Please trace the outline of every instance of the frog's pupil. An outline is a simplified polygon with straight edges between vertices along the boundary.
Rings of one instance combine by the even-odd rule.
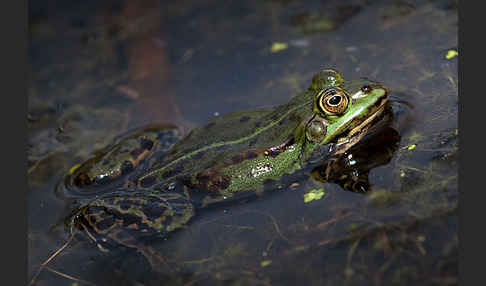
[[[328,102],[331,105],[337,105],[339,104],[341,100],[341,96],[334,96],[330,98]]]

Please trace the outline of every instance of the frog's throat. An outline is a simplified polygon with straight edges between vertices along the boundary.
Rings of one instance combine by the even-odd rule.
[[[259,129],[255,132],[248,136],[240,138],[236,140],[230,141],[224,141],[215,143],[204,147],[184,155],[174,160],[167,164],[163,167],[159,169],[149,172],[140,178],[141,181],[143,178],[152,176],[156,174],[164,171],[171,166],[185,159],[195,155],[198,153],[206,151],[212,148],[216,148],[225,145],[232,145],[241,143],[254,137],[278,124],[282,120],[290,114],[295,111],[304,107],[308,105],[312,105],[314,101],[307,101],[287,110],[287,112],[283,113],[278,119],[271,123]]]

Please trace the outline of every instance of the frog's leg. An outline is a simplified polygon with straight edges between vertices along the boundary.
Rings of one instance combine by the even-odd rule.
[[[172,232],[186,225],[195,214],[194,206],[185,196],[175,193],[161,193],[153,194],[145,192],[137,192],[123,195],[111,195],[96,199],[84,204],[74,212],[67,222],[72,232],[80,231],[96,244],[99,249],[106,252],[118,245],[136,249],[146,257],[154,270],[161,269],[161,263],[165,264],[164,260],[158,256],[148,243],[153,239],[166,237]]]
[[[170,125],[153,125],[132,131],[118,137],[112,144],[97,152],[92,158],[81,164],[78,164],[71,168],[64,180],[59,186],[58,191],[62,196],[73,197],[89,197],[95,195],[104,193],[104,189],[114,189],[121,186],[125,183],[124,179],[142,172],[147,169],[149,162],[162,158],[172,146],[176,142],[182,137],[182,132],[177,127]]]

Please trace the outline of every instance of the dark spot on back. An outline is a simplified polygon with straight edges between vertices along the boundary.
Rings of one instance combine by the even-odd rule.
[[[128,210],[130,208],[131,204],[130,202],[124,201],[119,204],[121,209],[124,210]]]
[[[231,158],[231,160],[233,164],[237,164],[243,161],[246,158],[242,155],[240,154],[238,155],[237,155]]]
[[[96,224],[96,227],[101,230],[104,230],[112,226],[114,223],[115,222],[113,218],[109,217],[110,218],[105,218],[105,219],[101,221]]]
[[[286,147],[293,145],[295,142],[295,138],[293,134],[290,134],[287,139],[287,142],[285,146],[288,146]]]
[[[221,181],[220,186],[224,189],[228,188],[230,185],[231,181],[231,177],[229,176],[224,176],[223,180]]]
[[[135,158],[137,158],[140,154],[144,152],[144,149],[140,148],[139,148],[132,150],[130,153],[130,155],[134,157]]]
[[[248,151],[247,154],[246,153],[248,159],[250,159],[258,157],[258,153],[253,151]]]
[[[246,122],[250,120],[251,118],[247,116],[242,116],[244,117],[241,117],[239,121],[243,123],[244,122]]]
[[[121,170],[121,174],[124,175],[125,175],[133,171],[134,170],[134,166],[133,165],[130,161],[126,160],[122,163]]]
[[[141,223],[141,219],[138,215],[128,214],[123,214],[123,226],[125,227],[134,223],[138,225]]]
[[[213,185],[216,188],[213,188],[214,190],[215,191],[223,189],[225,189],[230,186],[231,178],[230,176],[219,176],[215,178],[214,177],[212,181]]]
[[[165,210],[166,210],[165,206],[161,205],[157,205],[151,204],[150,206],[143,209],[143,211],[147,216],[150,219],[155,219],[162,216]]]
[[[262,123],[263,122],[259,121],[255,123],[255,127],[260,127]]]
[[[141,138],[140,140],[140,144],[141,148],[145,149],[146,150],[151,150],[154,144],[155,143],[151,140],[149,140],[145,138]]]
[[[156,181],[156,180],[155,176],[151,176],[144,178],[141,180],[140,181],[140,185],[145,188],[148,187],[149,187],[155,183]]]

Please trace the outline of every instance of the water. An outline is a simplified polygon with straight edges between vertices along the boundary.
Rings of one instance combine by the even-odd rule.
[[[184,230],[153,245],[175,271],[163,277],[150,271],[148,263],[134,250],[104,254],[88,242],[75,242],[47,265],[37,279],[37,285],[73,285],[75,278],[98,285],[159,285],[161,280],[170,285],[390,285],[457,285],[458,245],[457,216],[457,126],[458,95],[457,57],[445,58],[449,50],[457,51],[457,1],[340,1],[124,1],[32,1],[29,8],[30,52],[28,183],[28,264],[29,280],[41,264],[69,239],[62,225],[70,204],[55,194],[55,186],[68,170],[126,130],[152,122],[174,122],[189,129],[217,116],[233,111],[282,104],[308,86],[312,75],[322,68],[335,68],[347,79],[366,77],[385,83],[396,97],[413,105],[413,112],[400,126],[400,143],[391,160],[373,168],[369,174],[370,192],[362,194],[345,191],[338,184],[307,180],[294,190],[287,190],[263,199],[213,210],[198,217]],[[324,188],[322,199],[304,203],[304,194],[313,188]]]

